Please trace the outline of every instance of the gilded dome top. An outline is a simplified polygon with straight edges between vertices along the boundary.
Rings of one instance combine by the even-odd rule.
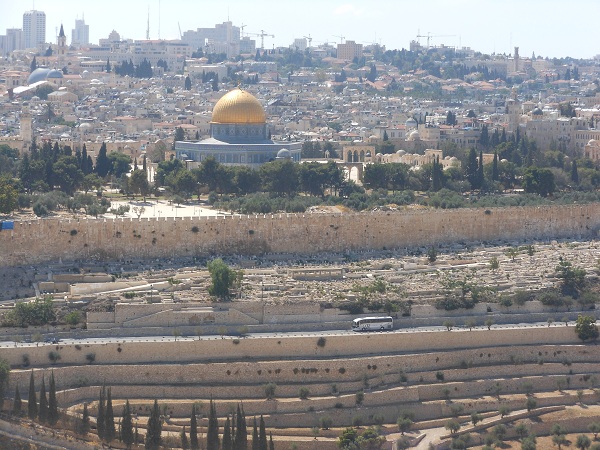
[[[213,110],[211,123],[235,124],[264,124],[266,121],[266,114],[260,102],[250,93],[241,89],[237,88],[224,95],[216,104]]]

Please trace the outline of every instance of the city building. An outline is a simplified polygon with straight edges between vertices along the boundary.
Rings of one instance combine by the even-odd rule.
[[[348,61],[352,61],[356,58],[361,58],[363,55],[363,44],[358,44],[354,41],[349,40],[345,43],[337,45],[337,58],[343,60]]]
[[[32,48],[39,48],[37,47],[46,43],[46,14],[42,11],[32,10],[24,13],[23,16],[23,47],[27,49]]]
[[[6,30],[6,35],[0,36],[0,51],[2,56],[8,56],[12,51],[23,49],[23,34],[22,29],[12,28]]]
[[[84,18],[75,20],[75,27],[72,31],[72,36],[71,45],[76,47],[80,47],[89,45],[89,25],[85,24]]]
[[[200,49],[205,52],[212,53],[224,53],[229,57],[235,56],[240,54],[240,28],[235,26],[229,21],[220,24],[216,24],[214,28],[199,28],[196,30],[188,30],[183,33],[181,40],[191,46],[194,51]]]
[[[301,142],[275,142],[271,139],[264,108],[256,98],[248,92],[239,88],[233,90],[226,94],[215,104],[210,125],[210,138],[197,142],[178,141],[175,145],[176,158],[187,162],[188,167],[195,167],[208,157],[213,157],[220,163],[230,165],[244,165],[252,167],[258,167],[262,164],[278,159],[290,159],[299,163],[301,156]]]

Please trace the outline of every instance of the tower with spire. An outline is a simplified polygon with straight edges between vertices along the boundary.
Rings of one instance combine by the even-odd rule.
[[[57,54],[58,60],[61,64],[64,60],[66,55],[66,36],[64,32],[64,28],[62,24],[61,25],[59,34],[57,38]]]

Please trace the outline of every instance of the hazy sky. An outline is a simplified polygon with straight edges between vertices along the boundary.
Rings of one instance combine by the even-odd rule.
[[[562,0],[305,0],[298,1],[228,0],[0,0],[0,34],[4,34],[6,28],[16,27],[21,28],[23,11],[34,8],[47,14],[47,42],[55,42],[56,31],[63,22],[69,43],[75,19],[83,16],[90,27],[90,41],[96,44],[114,29],[124,38],[145,39],[148,13],[150,8],[150,38],[159,38],[159,9],[160,13],[160,39],[175,39],[179,37],[178,23],[183,31],[204,27],[211,27],[230,19],[235,26],[247,25],[244,31],[258,33],[263,30],[276,38],[265,38],[265,47],[290,45],[295,38],[311,35],[314,45],[323,42],[340,42],[339,36],[361,43],[380,42],[389,49],[408,47],[411,39],[415,39],[417,34],[445,35],[431,38],[431,45],[442,43],[455,46],[467,46],[486,53],[512,53],[512,47],[519,46],[521,55],[564,56],[590,58],[600,53],[600,40],[598,36],[598,20],[600,16],[600,0],[580,0],[569,2]]]

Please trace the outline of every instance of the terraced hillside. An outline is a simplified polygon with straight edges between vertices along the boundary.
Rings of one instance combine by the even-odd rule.
[[[516,412],[522,410],[523,418],[537,413],[548,413],[566,405],[595,404],[600,398],[595,388],[600,386],[600,349],[597,345],[579,343],[572,327],[560,326],[514,329],[482,329],[411,333],[406,332],[323,336],[322,340],[314,336],[290,336],[236,339],[228,338],[181,339],[177,342],[117,343],[19,347],[3,350],[13,366],[9,391],[18,383],[24,397],[32,368],[37,383],[50,370],[49,352],[56,352],[61,357],[52,369],[56,378],[60,406],[75,415],[81,414],[83,402],[90,402],[90,413],[94,415],[101,384],[111,385],[116,414],[121,411],[121,405],[127,398],[135,410],[142,433],[153,400],[157,398],[167,418],[165,432],[177,435],[184,425],[188,428],[192,405],[196,404],[202,417],[207,416],[209,399],[214,398],[221,424],[241,401],[247,417],[264,415],[267,427],[273,432],[276,448],[334,449],[341,429],[354,425],[384,425],[381,429],[390,442],[398,437],[397,418],[404,415],[413,419],[411,437],[427,434],[421,445],[448,433],[430,430],[444,427],[449,418],[456,417],[463,429],[470,422],[472,413],[479,413],[487,423],[519,417]],[[585,430],[594,417],[576,421]],[[164,353],[170,353],[172,362],[162,363]],[[22,367],[24,353],[31,366]],[[325,425],[332,430],[314,430]],[[198,423],[207,426],[205,417]]]

